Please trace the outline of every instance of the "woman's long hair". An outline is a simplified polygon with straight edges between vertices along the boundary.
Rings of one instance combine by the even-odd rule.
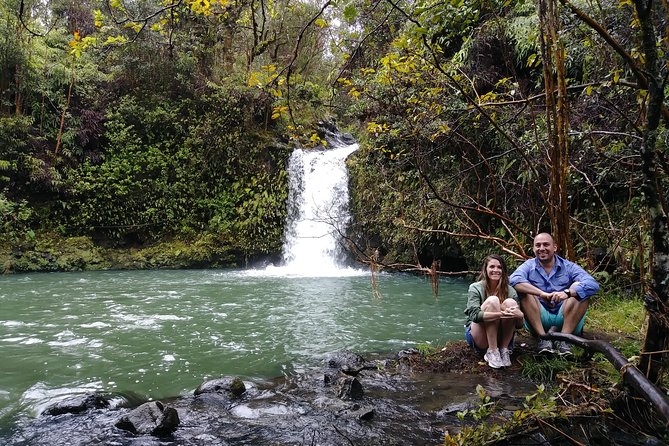
[[[508,294],[509,281],[506,263],[502,257],[496,254],[491,254],[484,259],[482,268],[478,279],[484,282],[485,297],[496,295],[500,299],[500,303],[509,297]],[[487,274],[487,266],[492,259],[499,261],[502,269],[501,277],[495,289],[493,287]]]

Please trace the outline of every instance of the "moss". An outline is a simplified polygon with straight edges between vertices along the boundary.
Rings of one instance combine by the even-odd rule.
[[[193,240],[183,240],[175,239],[140,248],[108,248],[97,246],[90,237],[62,237],[55,233],[39,234],[36,239],[18,246],[12,250],[8,248],[0,249],[0,261],[4,273],[21,272],[41,272],[121,269],[170,269],[220,267],[238,267],[238,256],[228,248],[217,243],[215,239],[206,236]]]
[[[110,258],[115,269],[158,269],[162,268],[169,269],[216,267],[232,267],[237,266],[236,256],[226,248],[204,239],[190,240],[175,240],[165,241],[147,247],[126,249],[107,249],[106,254]]]
[[[243,394],[246,390],[245,384],[244,383],[240,378],[236,377],[235,377],[230,386],[230,392],[233,396],[237,397]]]
[[[0,258],[4,267],[4,272],[64,271],[77,271],[87,269],[105,269],[109,267],[100,249],[96,247],[88,237],[79,237],[63,238],[55,234],[49,233],[39,236],[34,240],[15,247],[13,251],[9,252],[4,251],[0,253]]]

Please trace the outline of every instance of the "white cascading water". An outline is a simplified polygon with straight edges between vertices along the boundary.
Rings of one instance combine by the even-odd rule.
[[[360,271],[345,267],[341,262],[343,255],[340,234],[344,233],[350,219],[349,210],[348,174],[345,163],[347,156],[358,149],[358,144],[338,145],[325,150],[311,150],[295,149],[289,161],[289,189],[288,216],[284,239],[283,256],[284,266],[276,268],[268,268],[268,272],[294,276],[338,276],[354,274],[360,274]]]

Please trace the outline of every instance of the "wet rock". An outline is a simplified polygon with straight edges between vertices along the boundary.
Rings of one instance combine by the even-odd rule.
[[[339,131],[335,122],[333,121],[322,121],[318,123],[318,128],[317,130],[320,137],[326,139],[326,140],[330,146],[338,146],[355,144],[356,142],[355,138],[349,133],[343,133]]]
[[[358,404],[353,404],[339,411],[338,416],[345,419],[357,419],[363,421],[368,421],[374,418],[375,412],[374,408],[370,406],[365,406]]]
[[[457,414],[457,413],[472,409],[475,406],[469,401],[463,401],[465,402],[460,402],[448,405],[441,410],[437,412],[437,415],[441,417],[443,416]]]
[[[412,357],[419,354],[420,353],[417,349],[413,348],[408,348],[410,349],[405,349],[398,352],[397,357],[398,359],[402,359],[408,357]]]
[[[180,423],[179,417],[176,409],[169,406],[165,406],[158,401],[143,404],[118,420],[115,426],[121,429],[137,434],[148,434],[156,436],[166,436],[171,434],[176,430]]]
[[[362,399],[364,393],[363,386],[357,378],[353,377],[346,376],[339,379],[338,386],[338,394],[339,398],[346,400],[355,400]]]
[[[95,393],[93,394],[89,394],[71,397],[61,401],[47,408],[43,413],[47,415],[58,415],[68,413],[81,413],[90,410],[107,408],[110,404],[108,399],[102,395]]]
[[[325,386],[330,386],[336,384],[339,376],[339,372],[338,371],[336,372],[329,372],[331,373],[325,372],[324,375],[324,382]]]
[[[246,392],[246,387],[243,381],[237,377],[225,377],[207,381],[202,384],[194,391],[194,395],[197,395],[209,393],[213,393],[224,394],[232,398],[235,398],[240,396]]]
[[[327,360],[327,368],[339,370],[350,375],[355,375],[364,369],[368,367],[364,358],[356,353],[349,351],[343,351],[332,354]]]

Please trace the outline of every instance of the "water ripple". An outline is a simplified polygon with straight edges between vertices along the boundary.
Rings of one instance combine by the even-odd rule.
[[[2,388],[0,392],[0,427],[19,414],[36,414],[48,404],[70,394],[96,390],[125,393],[155,399],[173,396],[195,388],[207,377],[235,375],[251,379],[267,379],[317,366],[332,352],[345,349],[367,352],[399,350],[423,342],[435,342],[461,338],[467,283],[446,280],[442,283],[438,300],[432,296],[430,283],[412,276],[380,275],[381,300],[373,296],[368,272],[346,277],[272,277],[261,271],[195,271],[130,271],[42,274],[4,277],[0,306],[0,356],[3,360]],[[253,416],[255,412],[250,408],[246,415]]]

